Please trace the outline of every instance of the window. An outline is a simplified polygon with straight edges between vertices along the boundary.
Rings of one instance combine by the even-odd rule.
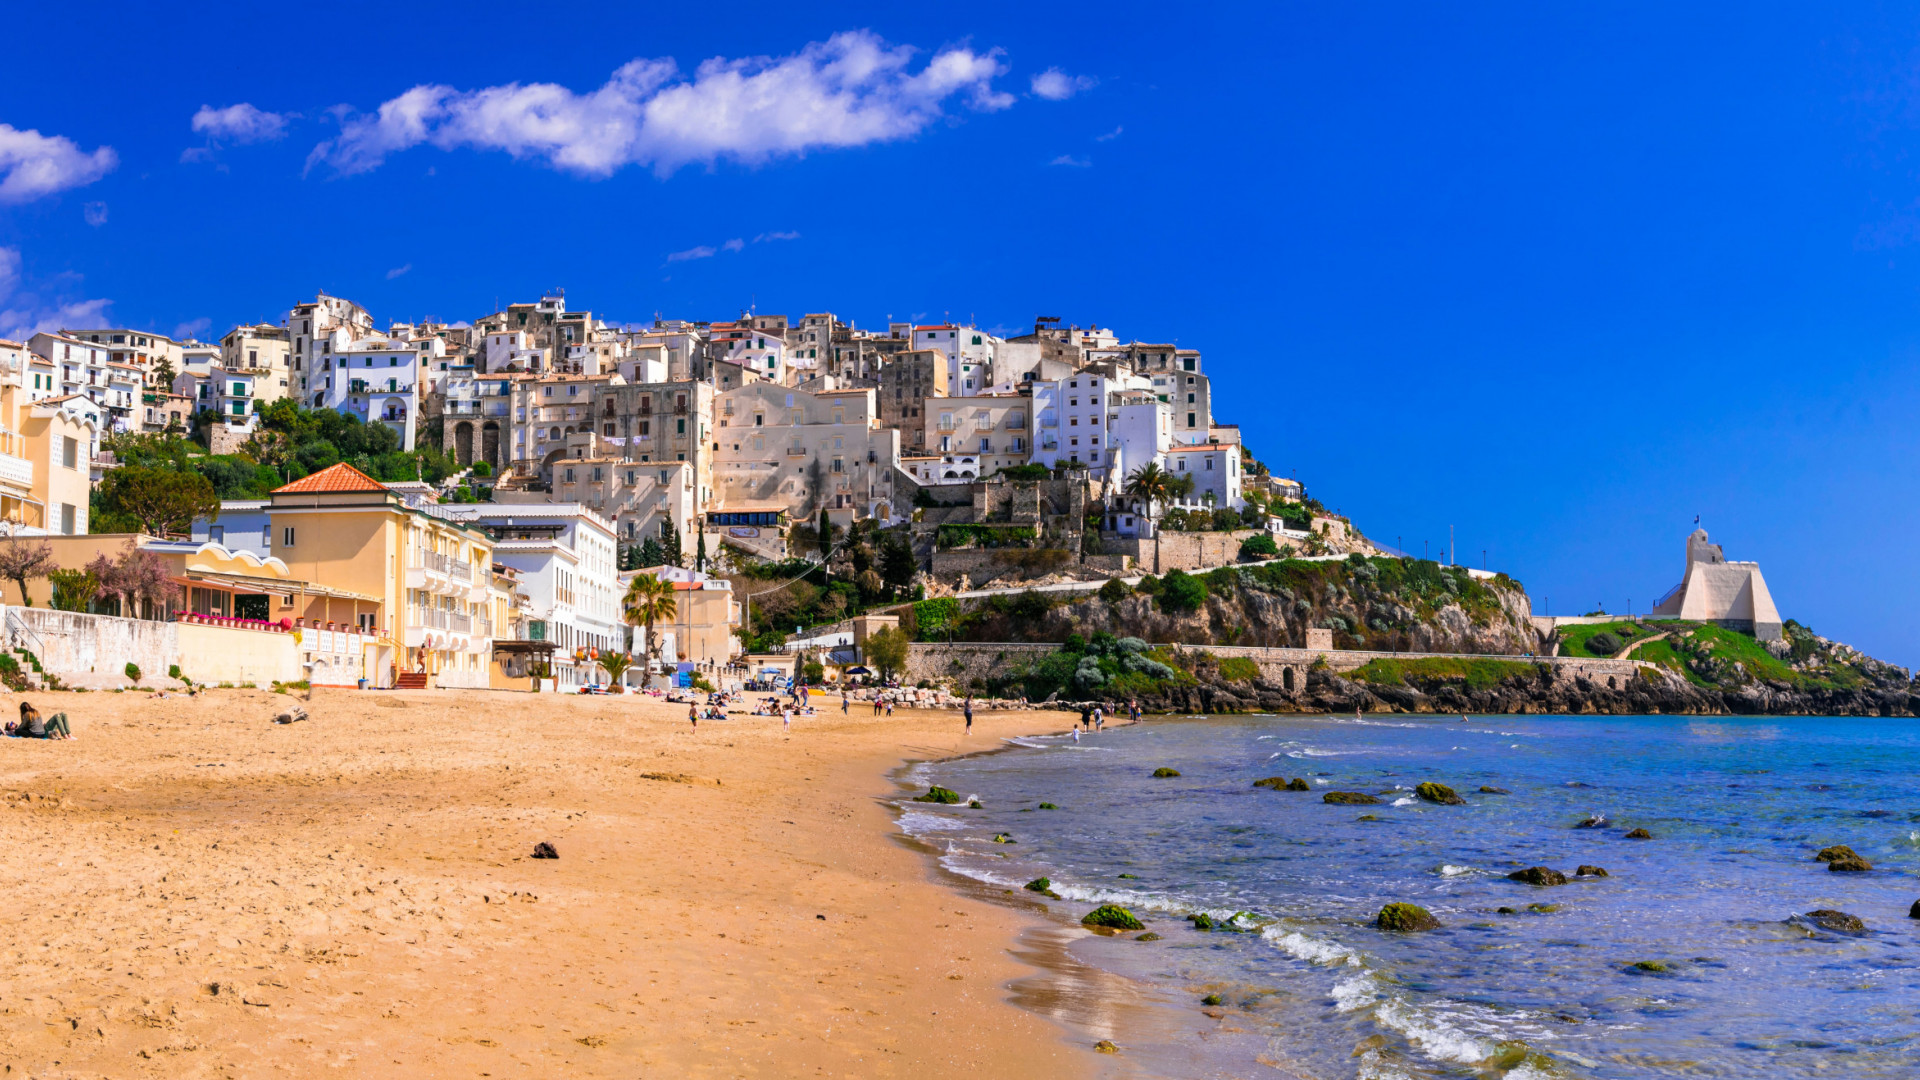
[[[1187,394],[1187,404],[1193,404],[1196,402],[1196,395],[1191,392]]]
[[[291,526],[283,527],[283,547],[292,548],[295,544],[296,532],[295,528]]]
[[[1196,371],[1196,362],[1193,357],[1184,358],[1183,365],[1185,371]]]
[[[832,473],[841,473],[843,470],[843,459],[839,457],[832,458],[831,469]]]
[[[64,535],[74,535],[76,531],[76,507],[72,504],[62,503],[60,512],[61,530]]]
[[[61,460],[63,467],[71,469],[77,468],[78,460],[78,441],[69,436],[56,436],[60,442]]]
[[[1187,414],[1187,426],[1192,427],[1196,426],[1196,414],[1191,412]]]
[[[224,543],[224,526],[215,524],[210,526],[209,531],[209,539],[214,543]]]
[[[676,419],[677,429],[677,434],[684,435],[686,431],[686,422],[684,418]]]

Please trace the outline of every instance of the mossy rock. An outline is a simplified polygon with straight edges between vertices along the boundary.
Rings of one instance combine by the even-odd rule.
[[[1568,880],[1564,874],[1554,869],[1542,866],[1537,866],[1507,874],[1508,878],[1532,885],[1543,887],[1566,885]]]
[[[1423,782],[1416,786],[1416,793],[1421,800],[1443,805],[1464,805],[1465,801],[1449,786],[1434,782]]]
[[[1625,839],[1642,840],[1649,840],[1653,839],[1652,834],[1644,828],[1636,828],[1625,834]]]
[[[1176,778],[1182,776],[1178,770],[1168,767],[1159,767],[1154,770],[1151,775],[1154,778]]]
[[[974,809],[984,809],[983,804],[976,799],[969,802],[968,807]]]
[[[1328,804],[1343,805],[1377,805],[1382,800],[1372,795],[1360,792],[1331,791],[1323,793],[1323,802]]]
[[[1038,810],[1059,810],[1058,806],[1049,802],[1043,802],[1038,805]]]
[[[1364,814],[1354,819],[1358,822],[1377,822],[1381,820],[1376,814]]]
[[[1848,845],[1834,845],[1821,849],[1814,857],[1815,861],[1830,862],[1840,858],[1857,859],[1861,857]]]
[[[1254,781],[1252,786],[1256,788],[1266,788],[1276,790],[1285,790],[1289,782],[1285,776],[1271,776]]]
[[[1874,868],[1869,861],[1856,855],[1857,856],[1837,858],[1828,862],[1827,869],[1831,872],[1861,872],[1870,871]]]
[[[1534,903],[1528,905],[1528,910],[1538,914],[1551,914],[1556,913],[1562,909],[1562,905],[1555,903]]]
[[[1224,1004],[1224,999],[1218,994],[1208,994],[1201,999],[1201,1004],[1205,1006],[1220,1006]]]
[[[1920,919],[1920,900],[1916,900],[1910,909],[1908,918],[1912,919]]]
[[[1148,942],[1161,940],[1161,935],[1150,931],[1136,936],[1134,940],[1139,941]]]
[[[1188,917],[1191,924],[1196,931],[1208,932],[1214,929],[1214,923],[1210,916],[1205,913],[1196,913]]]
[[[1848,913],[1832,909],[1816,909],[1805,914],[1804,918],[1825,930],[1854,934],[1864,934],[1867,928],[1861,919]]]
[[[1094,1050],[1099,1053],[1116,1055],[1120,1052],[1118,1046],[1110,1040],[1101,1039],[1094,1044]]]
[[[1481,785],[1478,789],[1480,793],[1489,794],[1506,795],[1511,793],[1506,789],[1488,785]]]
[[[1121,879],[1137,879],[1137,875],[1129,873],[1122,873],[1116,876]]]
[[[1010,834],[1004,832],[995,834],[991,841],[998,844],[1014,844],[1019,842],[1010,836]]]
[[[1632,965],[1633,969],[1642,972],[1656,974],[1668,973],[1671,969],[1665,962],[1654,960],[1638,961]]]
[[[1291,791],[1300,792],[1311,791],[1311,786],[1305,778],[1294,778],[1287,786],[1287,790]]]
[[[1143,924],[1126,908],[1117,905],[1107,904],[1097,908],[1082,918],[1082,924],[1091,928],[1121,931],[1135,931],[1144,929]]]
[[[1604,868],[1592,865],[1582,864],[1576,870],[1575,877],[1606,877],[1610,876]]]
[[[1023,888],[1030,891],[1041,893],[1049,893],[1051,890],[1051,883],[1049,878],[1045,877],[1039,877],[1025,884]]]
[[[1397,932],[1427,931],[1439,928],[1441,924],[1424,908],[1408,903],[1395,902],[1385,905],[1376,917],[1376,926],[1381,930]]]
[[[925,795],[915,797],[913,801],[926,803],[949,804],[955,804],[960,802],[961,798],[956,792],[934,784]]]
[[[1510,915],[1519,913],[1515,908],[1508,906],[1501,906],[1496,909],[1496,914]]]

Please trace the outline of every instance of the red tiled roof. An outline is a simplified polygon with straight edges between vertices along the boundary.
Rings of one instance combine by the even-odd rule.
[[[316,473],[273,490],[270,494],[381,491],[387,490],[384,485],[348,463],[341,462]]]

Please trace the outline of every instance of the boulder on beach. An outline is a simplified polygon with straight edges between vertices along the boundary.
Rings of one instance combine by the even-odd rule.
[[[1373,795],[1357,792],[1331,791],[1323,794],[1323,802],[1328,804],[1347,805],[1370,805],[1377,804],[1381,801]]]
[[[1874,868],[1869,861],[1856,855],[1854,856],[1837,858],[1828,862],[1827,869],[1831,872],[1861,872],[1870,871]]]
[[[926,794],[915,797],[913,801],[926,803],[949,804],[955,804],[961,801],[961,797],[955,792],[937,785],[930,787]]]
[[[1636,828],[1626,833],[1624,838],[1638,840],[1649,840],[1653,839],[1652,834],[1644,828]]]
[[[1160,767],[1155,769],[1151,775],[1154,778],[1176,778],[1182,776],[1178,770],[1168,767]]]
[[[1103,1039],[1098,1041],[1093,1045],[1096,1052],[1106,1054],[1118,1054],[1119,1050],[1118,1046],[1110,1040]]]
[[[1833,845],[1822,849],[1814,857],[1815,861],[1830,862],[1840,858],[1854,859],[1860,858],[1856,852],[1847,845]]]
[[[1803,918],[1826,930],[1854,934],[1866,933],[1866,926],[1860,918],[1851,914],[1832,909],[1817,909],[1804,914]]]
[[[1082,924],[1091,928],[1120,931],[1130,931],[1143,930],[1145,926],[1127,909],[1117,905],[1108,904],[1100,906],[1082,918]]]
[[[1201,1004],[1205,1006],[1216,1007],[1224,1004],[1224,1000],[1221,995],[1215,993],[1211,993],[1201,998]]]
[[[1604,868],[1598,866],[1582,864],[1577,868],[1575,877],[1606,877],[1610,876]]]
[[[549,842],[543,842],[536,843],[531,857],[537,859],[558,859],[557,849]]]
[[[1419,798],[1428,802],[1445,805],[1464,805],[1465,801],[1449,786],[1431,781],[1419,783],[1415,790]]]
[[[1564,874],[1554,869],[1542,866],[1537,866],[1507,874],[1510,879],[1541,887],[1565,885],[1568,880]]]
[[[1480,793],[1487,794],[1492,794],[1505,795],[1511,793],[1506,789],[1488,785],[1481,785],[1478,789]]]
[[[1375,925],[1383,931],[1404,932],[1426,931],[1439,928],[1441,924],[1424,908],[1409,903],[1395,902],[1384,906],[1376,917]]]

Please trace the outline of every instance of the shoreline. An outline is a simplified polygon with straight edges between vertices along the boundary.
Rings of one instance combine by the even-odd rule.
[[[74,720],[76,742],[0,742],[0,836],[17,855],[0,878],[41,913],[0,977],[0,1005],[16,1021],[0,1034],[0,1054],[31,1073],[98,1072],[110,1075],[633,1075],[636,1068],[685,1076],[1094,1076],[1107,1064],[1071,1026],[1015,1002],[1013,988],[1037,976],[1021,950],[1030,915],[954,890],[899,841],[896,773],[914,761],[964,753],[957,714],[911,709],[883,719],[824,708],[783,735],[777,718],[735,717],[689,730],[684,709],[646,698],[316,691],[305,723],[272,724],[289,696],[222,689],[191,699],[94,692],[23,695]],[[1062,713],[979,711],[970,743],[977,745],[1073,722]],[[536,841],[557,846],[558,860],[530,859]]]

